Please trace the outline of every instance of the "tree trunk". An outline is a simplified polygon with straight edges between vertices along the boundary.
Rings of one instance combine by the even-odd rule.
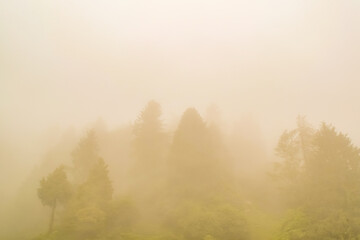
[[[56,203],[57,205],[56,198],[53,207],[52,205],[50,220],[48,232],[49,235],[51,233],[53,226],[55,213],[56,205]]]

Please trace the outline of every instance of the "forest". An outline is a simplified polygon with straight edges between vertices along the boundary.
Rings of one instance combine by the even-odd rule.
[[[108,130],[104,121],[98,120],[78,138],[69,130],[62,135],[61,139],[47,151],[41,164],[34,169],[18,193],[17,200],[9,205],[6,214],[2,216],[1,239],[58,240],[240,240],[296,240],[343,239],[351,240],[360,239],[360,151],[347,136],[328,123],[322,123],[315,129],[302,115],[294,120],[296,128],[283,131],[272,154],[276,156],[272,161],[262,149],[261,144],[254,131],[234,130],[228,133],[222,129],[220,114],[217,107],[211,106],[203,118],[195,108],[187,108],[173,127],[164,125],[161,105],[153,100],[148,102],[134,122],[115,130]]]
[[[0,240],[360,240],[360,0],[180,0],[74,0],[0,0]]]

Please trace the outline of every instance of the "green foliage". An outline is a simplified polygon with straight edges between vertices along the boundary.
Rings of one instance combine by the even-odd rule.
[[[307,239],[307,232],[306,232],[310,224],[308,217],[302,210],[298,209],[297,210],[293,210],[288,213],[285,220],[283,222],[281,229],[278,236],[277,237],[278,240],[300,240]]]
[[[43,178],[40,182],[40,186],[38,189],[38,195],[44,206],[45,205],[51,207],[51,214],[48,233],[51,233],[53,226],[55,214],[55,210],[58,203],[64,204],[69,198],[71,193],[71,190],[69,182],[67,180],[66,174],[64,170],[64,166],[60,166],[52,173],[46,178]]]
[[[346,135],[337,132],[334,127],[322,123],[321,128],[312,136],[312,140],[307,147],[310,151],[303,155],[304,162],[298,172],[299,176],[296,183],[290,184],[289,189],[296,189],[297,207],[303,209],[291,213],[284,222],[278,239],[300,240],[333,239],[358,239],[360,232],[359,224],[360,220],[360,171],[359,167],[360,161],[359,149],[354,146]],[[293,148],[283,148],[284,156],[291,156],[293,152]],[[285,158],[285,163],[289,161],[290,160]],[[294,192],[288,192],[289,195]]]
[[[52,173],[48,177],[44,178],[40,181],[40,186],[38,190],[38,195],[42,203],[47,206],[53,207],[56,202],[65,203],[69,199],[71,192],[71,188],[70,184],[67,179],[66,174],[64,170],[64,166],[60,166]]]
[[[97,162],[93,167],[85,183],[84,183],[79,187],[79,191],[78,196],[82,201],[100,202],[109,201],[112,199],[113,191],[112,185],[108,175],[108,167],[103,159],[99,158]]]
[[[54,229],[47,234],[38,236],[37,240],[119,240],[261,240],[338,240],[355,240],[360,238],[360,150],[352,144],[347,136],[336,131],[334,127],[324,124],[317,130],[313,129],[304,119],[299,117],[296,129],[282,133],[275,151],[281,159],[272,175],[281,188],[282,195],[273,198],[278,201],[270,207],[287,203],[279,209],[286,210],[282,212],[265,205],[266,201],[258,201],[250,194],[246,195],[239,194],[246,181],[237,182],[229,167],[229,157],[224,149],[221,132],[213,123],[207,124],[195,109],[191,108],[185,111],[174,134],[171,146],[167,148],[166,135],[162,128],[160,105],[151,100],[142,112],[133,127],[133,167],[133,182],[129,181],[129,198],[113,198],[114,192],[107,164],[97,153],[97,143],[94,133],[90,131],[73,152],[73,165],[80,171],[74,172],[72,192],[63,167],[57,169],[46,178],[41,180],[38,195],[44,205],[49,206],[55,211],[56,203],[65,203],[58,213],[59,221]],[[257,185],[252,182],[247,182],[249,189]],[[264,199],[269,196],[261,195]]]
[[[279,228],[281,224],[281,217],[277,214],[273,214],[275,213],[268,210],[270,209],[261,209],[256,205],[251,203],[247,203],[244,213],[244,216],[247,221],[248,229],[250,237],[249,239],[273,239],[278,232]]]
[[[248,239],[248,227],[243,214],[239,207],[236,207],[229,204],[223,204],[219,203],[211,204],[207,204],[203,202],[190,202],[188,201],[181,204],[170,214],[167,225],[177,236],[181,236],[181,239],[191,240],[202,239]]]
[[[87,179],[83,184],[79,186],[76,193],[67,207],[64,212],[62,220],[62,224],[59,230],[60,235],[64,235],[71,239],[78,237],[91,239],[95,239],[103,234],[105,231],[108,219],[112,210],[111,200],[112,200],[113,189],[108,174],[107,166],[102,159],[98,159],[98,162],[93,167]]]

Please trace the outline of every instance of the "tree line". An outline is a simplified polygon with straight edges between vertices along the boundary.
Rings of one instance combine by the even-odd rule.
[[[229,152],[229,141],[216,121],[204,120],[194,107],[185,110],[173,134],[166,131],[163,125],[161,107],[156,101],[150,101],[139,115],[132,127],[130,156],[132,163],[128,173],[131,177],[126,181],[127,189],[126,193],[119,194],[114,191],[113,182],[109,173],[111,167],[99,153],[98,139],[95,130],[88,131],[78,143],[71,156],[72,160],[70,164],[62,164],[40,181],[37,193],[42,204],[50,209],[50,213],[47,231],[33,239],[40,240],[86,239],[101,240],[109,239],[154,240],[222,240],[273,239],[279,240],[360,239],[360,159],[359,150],[347,136],[337,131],[333,126],[323,123],[318,129],[314,128],[302,117],[297,118],[297,128],[285,132],[280,136],[275,152],[279,160],[263,173],[264,181],[257,185],[248,178],[242,178],[241,172],[235,170],[238,159]],[[246,164],[241,165],[246,173]]]

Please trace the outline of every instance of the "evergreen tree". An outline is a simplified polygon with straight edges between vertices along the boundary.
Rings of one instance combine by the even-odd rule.
[[[148,103],[144,109],[140,114],[133,127],[133,132],[135,137],[133,143],[135,161],[136,167],[140,171],[145,170],[149,173],[151,169],[158,167],[163,163],[165,151],[165,135],[162,128],[162,122],[160,118],[162,113],[160,104],[152,100]]]
[[[143,225],[143,228],[158,228],[161,213],[162,199],[160,197],[165,185],[165,156],[167,149],[167,142],[166,135],[163,129],[163,124],[161,118],[161,106],[157,102],[153,101],[148,102],[144,109],[142,110],[134,124],[133,131],[134,138],[132,142],[132,155],[134,162],[131,174],[130,192],[141,214],[141,220],[139,224]]]
[[[99,158],[97,162],[93,167],[90,173],[86,182],[80,186],[79,191],[80,197],[85,197],[84,202],[90,203],[90,202],[94,203],[95,202],[99,203],[106,202],[110,201],[112,199],[113,191],[112,184],[110,180],[109,175],[108,166],[102,158]]]
[[[226,155],[220,156],[221,142],[214,137],[219,135],[215,134],[211,125],[208,127],[199,114],[194,108],[189,108],[184,113],[177,129],[175,133],[169,159],[169,187],[171,203],[165,223],[166,228],[171,230],[180,239],[248,239],[248,226],[242,210],[242,201],[238,198],[236,189],[232,188],[226,161]]]
[[[89,130],[86,134],[79,142],[78,146],[76,147],[72,153],[74,170],[74,176],[76,183],[80,184],[84,182],[87,178],[89,173],[93,167],[97,162],[99,158],[98,151],[98,147],[95,132],[94,130]]]
[[[174,135],[169,158],[169,183],[173,193],[186,198],[187,196],[205,198],[216,195],[220,195],[220,191],[228,190],[229,172],[227,168],[226,159],[221,158],[218,153],[219,147],[218,142],[213,140],[211,132],[197,111],[193,108],[189,108],[184,113],[177,129]]]

